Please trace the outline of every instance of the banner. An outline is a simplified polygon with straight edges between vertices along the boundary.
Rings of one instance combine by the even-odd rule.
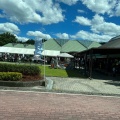
[[[35,42],[35,50],[34,55],[38,55],[41,56],[43,50],[42,45],[42,39],[40,38],[38,39],[36,39]]]

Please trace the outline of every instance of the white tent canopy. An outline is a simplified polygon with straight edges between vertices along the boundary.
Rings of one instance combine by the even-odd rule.
[[[42,53],[43,56],[52,56],[50,57],[55,56],[55,57],[58,56],[60,53],[60,51],[50,50],[44,50]]]
[[[21,48],[7,47],[0,47],[0,53],[8,53],[19,54],[23,54],[34,55],[34,53],[35,49]],[[43,50],[42,55],[45,56],[52,56],[50,57],[55,56],[56,56],[60,54],[60,51],[50,50]]]
[[[3,53],[7,53],[20,54],[27,54],[34,55],[34,53],[35,49],[32,49],[20,48],[6,47],[0,47],[0,52]]]
[[[57,56],[59,57],[64,57],[68,58],[72,58],[75,57],[67,53],[62,53]]]

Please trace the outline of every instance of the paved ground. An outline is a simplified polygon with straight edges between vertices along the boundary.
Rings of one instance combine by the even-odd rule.
[[[120,120],[120,81],[115,81],[111,79],[94,79],[90,80],[88,79],[68,78],[48,77],[54,82],[52,90],[48,90],[44,87],[37,86],[33,87],[0,87],[0,120]],[[75,94],[77,93],[94,94],[98,94],[114,96],[114,97],[91,96],[79,95]],[[72,94],[61,94],[47,93],[43,93],[40,91],[63,92],[71,93],[75,93],[74,95]],[[37,92],[28,92],[30,91],[39,91]],[[10,91],[10,90],[14,90],[15,91]]]
[[[51,77],[51,78],[54,82],[53,86],[53,90],[63,92],[79,93],[94,94],[110,95],[115,95],[120,96],[120,81],[115,81],[111,79],[106,80],[102,79],[104,80],[99,79],[95,79],[89,80],[91,79],[70,78],[63,78]]]
[[[0,120],[120,120],[120,98],[114,97],[103,97],[93,96],[75,95],[58,94],[46,93],[25,92],[7,91],[0,91]]]
[[[100,95],[115,96],[119,96],[120,98],[120,80],[115,81],[111,79],[95,79],[89,80],[91,79],[75,78],[67,78],[51,77],[47,77],[47,79],[49,79],[53,81],[51,85],[51,82],[47,82],[49,83],[48,87],[39,86],[29,87],[10,87],[0,86],[0,90],[13,90],[30,91],[37,91],[42,92],[40,91],[53,92],[68,93],[81,94]]]
[[[53,84],[50,84],[51,83],[49,82],[49,87],[46,87],[46,88],[42,86],[28,87],[8,87],[0,86],[0,90],[13,90],[30,91],[34,91],[43,92],[41,91],[46,92],[44,91],[49,92],[57,92],[64,93],[85,94],[100,95],[115,96],[119,96],[120,98],[120,81],[115,81],[108,79],[110,80],[91,79],[93,80],[88,79],[76,78],[65,78],[53,77],[49,77],[47,78],[53,81]],[[53,89],[48,89],[51,88]]]

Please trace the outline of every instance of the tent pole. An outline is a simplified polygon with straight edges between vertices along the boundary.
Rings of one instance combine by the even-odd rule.
[[[88,55],[90,55],[89,66],[89,79],[92,79],[92,69],[93,59],[92,55],[93,57],[93,52],[94,51],[90,50],[90,54]]]
[[[85,53],[84,56],[85,63],[84,68],[85,66],[85,70],[84,73],[85,71],[85,76],[87,76],[87,66],[88,68],[87,63],[87,53]]]
[[[45,41],[44,43],[44,81],[45,79]]]

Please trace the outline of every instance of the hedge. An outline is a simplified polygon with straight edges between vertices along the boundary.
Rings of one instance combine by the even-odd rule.
[[[18,72],[23,74],[24,75],[40,75],[41,72],[39,67],[35,65],[31,65],[17,64],[1,63],[0,63],[0,72]]]
[[[22,73],[14,72],[0,72],[0,82],[1,80],[4,81],[18,81],[22,79]]]

